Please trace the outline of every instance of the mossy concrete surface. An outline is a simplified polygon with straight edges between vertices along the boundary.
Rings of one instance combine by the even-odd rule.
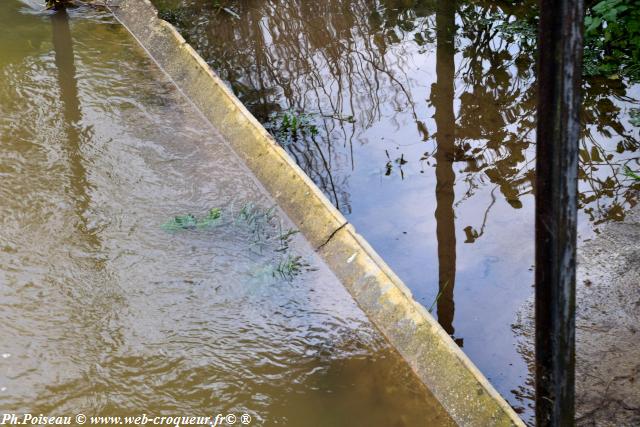
[[[157,12],[149,0],[109,0],[110,8],[158,64],[221,134],[324,259],[370,319],[404,358],[420,379],[432,392],[459,425],[472,426],[497,426],[524,425],[518,416],[427,311],[413,299],[410,291],[295,163],[193,49],[169,23],[157,18]]]

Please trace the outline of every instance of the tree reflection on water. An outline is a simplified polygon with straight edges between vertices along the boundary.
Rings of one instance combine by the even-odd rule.
[[[411,144],[432,139],[435,127],[430,118],[437,105],[420,105],[425,99],[414,73],[415,55],[432,53],[436,46],[436,19],[439,2],[418,0],[301,2],[269,1],[230,2],[241,20],[204,0],[184,0],[169,16],[260,121],[267,123],[279,112],[289,109],[314,115],[321,133],[317,138],[302,138],[287,147],[288,151],[341,210],[350,214],[349,177],[358,159],[353,156],[353,142],[369,143],[358,137],[377,122],[387,121],[398,126],[408,114],[415,127]],[[455,161],[466,165],[461,177],[466,186],[456,206],[473,195],[478,186],[493,183],[515,209],[521,207],[520,197],[533,192],[535,112],[535,8],[529,2],[459,2],[455,8],[456,31],[455,44],[448,53],[455,58],[456,114]],[[622,177],[621,166],[638,164],[638,132],[628,124],[628,110],[622,104],[635,102],[627,81],[603,77],[585,78],[583,138],[581,142],[581,207],[594,224],[623,218],[625,210],[636,203],[634,184]],[[435,154],[434,146],[417,159],[407,160],[424,162]],[[166,11],[170,0],[158,0],[161,11]],[[467,236],[472,240],[481,236],[475,227]]]
[[[319,132],[301,133],[284,147],[338,208],[347,215],[399,273],[426,306],[434,300],[439,320],[446,331],[459,338],[482,322],[486,330],[472,329],[478,335],[491,330],[492,309],[515,313],[520,300],[502,303],[500,286],[487,288],[481,300],[471,302],[485,307],[486,318],[475,319],[458,308],[465,297],[460,268],[470,262],[461,255],[461,242],[475,245],[492,234],[498,245],[533,246],[532,241],[503,242],[518,238],[496,226],[518,209],[532,213],[535,166],[535,61],[537,13],[533,2],[424,0],[335,0],[319,2],[275,0],[226,1],[230,13],[206,0],[155,0],[162,16],[172,21],[263,124],[272,127],[285,112],[306,115]],[[590,236],[604,222],[623,219],[627,210],[636,204],[640,185],[624,175],[623,166],[639,169],[639,131],[630,121],[630,112],[640,97],[640,87],[622,76],[589,76],[584,78],[583,123],[580,151],[580,204],[583,236]],[[394,243],[397,234],[420,225],[415,218],[429,222],[424,228],[436,230],[438,271],[429,270],[430,232],[415,231],[424,241],[411,240],[415,247]],[[483,270],[469,273],[493,283],[505,278],[492,276],[495,255],[480,247],[474,257],[485,259]],[[521,275],[509,278],[516,285],[532,280],[527,265],[520,265]],[[429,187],[430,200],[425,200],[421,187]],[[519,290],[519,298],[529,295],[530,289]],[[454,289],[458,309],[454,325]],[[505,365],[515,353],[503,356]],[[504,385],[507,392],[520,385]]]

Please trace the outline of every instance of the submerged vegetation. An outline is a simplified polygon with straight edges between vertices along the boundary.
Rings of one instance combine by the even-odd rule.
[[[269,121],[264,126],[269,130],[279,144],[283,146],[287,146],[306,136],[311,137],[318,135],[319,131],[315,124],[313,124],[313,119],[312,115],[303,113],[297,113],[292,110],[288,110],[280,113],[273,113]]]
[[[640,174],[631,170],[629,167],[625,167],[624,170],[624,175],[636,181],[640,181]]]
[[[275,206],[268,208],[264,208],[250,202],[242,205],[236,214],[231,208],[226,217],[231,219],[225,223],[223,219],[223,213],[221,208],[212,208],[201,219],[190,213],[175,216],[160,226],[166,231],[172,232],[188,230],[199,230],[210,229],[224,225],[236,227],[238,233],[246,232],[250,241],[249,247],[256,250],[262,254],[269,253],[273,254],[273,262],[261,270],[272,276],[288,280],[292,279],[305,271],[310,271],[314,270],[301,256],[290,254],[290,244],[293,238],[299,231],[294,229],[284,229],[281,221],[276,221]]]
[[[168,231],[184,230],[191,229],[204,228],[216,226],[220,224],[222,214],[220,208],[211,208],[204,218],[198,219],[193,214],[180,215],[176,216],[161,226],[164,229]]]
[[[299,256],[288,255],[280,261],[276,266],[274,270],[274,273],[285,279],[290,279],[302,273],[305,269],[308,270],[310,266]]]

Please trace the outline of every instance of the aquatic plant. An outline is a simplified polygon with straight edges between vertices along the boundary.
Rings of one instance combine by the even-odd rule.
[[[264,208],[251,202],[243,204],[234,216],[234,220],[226,223],[239,227],[238,231],[244,230],[249,232],[251,241],[249,247],[253,248],[258,247],[261,254],[267,249],[274,254],[278,253],[278,260],[270,263],[255,273],[259,276],[268,275],[290,280],[304,271],[314,270],[301,256],[288,254],[293,236],[300,231],[293,229],[284,230],[282,222],[275,223],[275,206]],[[223,213],[221,208],[211,208],[204,217],[198,218],[192,214],[178,215],[160,226],[165,230],[170,231],[191,230],[214,227],[222,224]]]
[[[272,114],[271,119],[264,125],[272,134],[280,145],[286,146],[305,136],[315,137],[319,132],[317,126],[312,123],[313,115],[302,113],[297,113],[292,110],[288,110],[277,114]]]
[[[624,169],[624,175],[636,181],[640,181],[640,172],[635,172],[631,170],[628,166],[625,166]]]
[[[403,166],[409,162],[405,160],[403,152],[401,156],[395,159],[393,162],[398,165],[399,171],[402,179],[404,179],[404,173]],[[387,156],[387,161],[385,165],[385,176],[390,176],[393,170],[393,164],[387,149],[385,150],[386,158]]]
[[[197,226],[201,228],[213,226],[219,224],[222,216],[221,209],[219,208],[212,208],[205,217],[198,221]]]
[[[206,216],[201,219],[196,218],[193,214],[177,215],[167,222],[161,225],[162,228],[168,231],[173,231],[182,230],[211,227],[219,224],[222,216],[221,209],[219,208],[211,208]]]
[[[278,276],[282,278],[290,280],[302,273],[304,271],[309,271],[309,265],[303,260],[301,256],[289,255],[280,260],[273,271],[273,276]]]
[[[259,207],[252,203],[248,203],[243,206],[238,213],[235,221],[236,225],[243,224],[247,227],[252,236],[252,246],[257,248],[262,252],[268,246],[276,252],[286,252],[289,248],[289,244],[294,234],[298,233],[298,230],[290,229],[284,232],[282,222],[275,223],[275,206],[268,208]]]
[[[274,217],[275,207],[267,208],[262,208],[252,203],[248,203],[243,205],[236,217],[236,225],[241,222],[247,225],[253,236],[254,244],[260,245],[265,244],[269,237],[268,228],[273,225],[272,221]]]
[[[161,226],[164,229],[169,231],[185,229],[195,229],[197,225],[197,220],[195,216],[191,214],[184,215],[180,215],[176,216]]]
[[[274,251],[279,252],[284,252],[289,249],[289,245],[293,236],[299,232],[299,230],[291,229],[287,230],[286,232],[282,232],[282,228],[277,238],[279,242],[279,247]]]
[[[258,206],[250,202],[243,205],[240,210],[237,216],[237,221],[243,221],[250,225],[255,226],[262,226],[272,220],[274,216],[275,206],[268,208],[262,208]]]
[[[252,275],[255,278],[262,280],[269,278],[282,279],[287,281],[291,281],[302,273],[318,270],[305,261],[303,257],[296,255],[288,255],[280,258],[276,261],[265,264],[255,270]]]

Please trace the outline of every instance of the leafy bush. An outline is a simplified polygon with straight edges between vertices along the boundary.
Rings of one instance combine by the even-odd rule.
[[[589,9],[585,18],[585,59],[584,66],[586,75],[603,75],[613,77],[619,76],[628,78],[634,81],[640,81],[640,0],[602,0]]]

